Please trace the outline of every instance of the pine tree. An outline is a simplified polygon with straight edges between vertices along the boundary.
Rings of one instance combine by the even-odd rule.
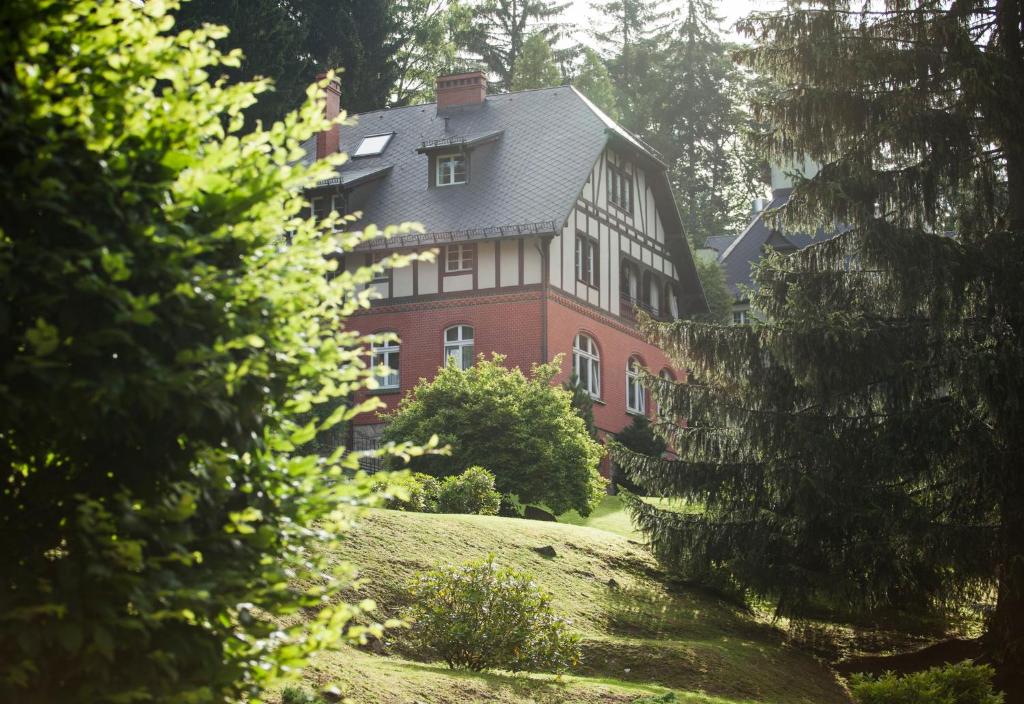
[[[598,107],[613,119],[618,120],[620,116],[617,104],[615,89],[606,66],[597,52],[589,48],[584,48],[582,52],[582,61],[572,82],[574,86]]]
[[[490,72],[498,76],[498,88],[505,91],[511,90],[516,71],[516,66],[522,54],[526,40],[531,34],[538,33],[548,41],[549,45],[560,36],[561,25],[556,21],[569,3],[549,3],[542,0],[482,0],[471,7],[474,17],[470,29],[463,35],[461,43],[469,53],[479,58]]]
[[[766,322],[729,327],[689,322],[643,325],[648,334],[694,374],[687,386],[650,378],[660,405],[680,421],[658,423],[679,459],[644,458],[618,447],[613,454],[637,482],[659,494],[696,500],[706,508],[700,515],[667,514],[634,500],[630,507],[663,561],[687,575],[721,577],[753,593],[775,599],[779,612],[797,614],[819,603],[852,608],[943,605],[993,588],[997,601],[985,624],[984,647],[1010,704],[1024,702],[1024,409],[1024,152],[1024,49],[1020,3],[993,0],[967,3],[899,2],[862,11],[842,2],[817,2],[750,17],[742,26],[757,42],[742,58],[774,88],[758,95],[754,116],[766,125],[761,145],[773,160],[804,154],[824,166],[813,179],[800,184],[784,216],[786,226],[812,227],[824,222],[848,222],[846,233],[786,257],[770,255],[757,275],[759,288],[751,300]],[[950,220],[956,229],[951,235],[935,229]]]
[[[555,62],[548,40],[541,33],[534,33],[528,37],[524,44],[521,55],[517,63],[512,83],[511,90],[515,91],[544,88],[556,86],[562,84],[562,76]]]

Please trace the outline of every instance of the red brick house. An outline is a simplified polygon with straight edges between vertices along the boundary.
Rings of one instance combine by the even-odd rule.
[[[478,72],[438,78],[436,103],[359,114],[357,124],[308,143],[309,159],[340,149],[352,159],[310,195],[314,210],[362,211],[364,221],[383,225],[415,220],[425,225],[425,234],[371,242],[345,258],[350,270],[387,251],[436,249],[437,261],[390,271],[372,284],[381,297],[353,323],[363,332],[395,332],[401,342],[374,350],[373,360],[394,370],[377,393],[391,407],[421,378],[431,378],[449,356],[465,366],[479,353],[499,352],[521,369],[563,353],[562,381],[575,371],[594,399],[595,422],[602,434],[616,433],[631,422],[631,414],[651,412],[651,403],[634,379],[632,364],[681,379],[662,352],[639,337],[632,320],[637,306],[664,320],[707,310],[662,161],[654,152],[615,123],[571,86],[487,96],[485,76]],[[359,417],[353,430],[355,447],[371,447],[381,427],[378,417]],[[328,101],[328,111],[337,110],[337,95]]]

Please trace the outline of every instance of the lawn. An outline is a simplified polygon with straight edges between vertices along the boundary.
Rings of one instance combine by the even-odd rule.
[[[498,562],[529,570],[552,595],[557,611],[570,618],[583,639],[584,661],[577,670],[562,678],[540,675],[474,675],[427,662],[403,645],[398,631],[374,651],[352,650],[323,656],[309,675],[315,687],[335,680],[359,702],[463,703],[476,701],[568,703],[631,702],[645,695],[675,691],[682,702],[820,704],[849,701],[833,672],[816,660],[783,644],[781,634],[736,608],[700,592],[669,588],[649,554],[629,538],[596,527],[493,517],[405,513],[381,510],[369,512],[335,557],[360,565],[368,581],[354,597],[370,597],[378,603],[380,619],[398,615],[407,601],[404,585],[418,571],[495,554]],[[606,500],[603,514],[587,519],[623,530],[623,512]],[[546,559],[534,549],[553,546],[557,556]]]

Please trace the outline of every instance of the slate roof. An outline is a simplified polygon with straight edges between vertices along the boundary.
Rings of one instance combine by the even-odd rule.
[[[744,231],[731,242],[719,255],[718,260],[723,269],[728,287],[736,298],[745,298],[742,288],[753,288],[752,276],[753,264],[761,259],[766,244],[782,250],[798,250],[814,243],[828,240],[841,233],[844,229],[838,228],[826,231],[823,227],[813,233],[799,232],[782,232],[772,229],[765,218],[769,210],[779,208],[788,203],[792,189],[776,189],[770,202],[753,218]],[[720,238],[716,236],[707,240]]]
[[[560,233],[603,149],[610,143],[634,155],[652,173],[652,186],[669,235],[668,244],[683,286],[681,305],[687,298],[693,310],[707,309],[660,155],[618,125],[570,85],[560,87],[486,96],[482,105],[453,107],[440,113],[435,103],[361,113],[355,125],[340,127],[340,151],[353,154],[364,137],[393,131],[394,135],[381,155],[353,158],[339,169],[340,184],[350,186],[356,174],[374,174],[373,182],[355,190],[351,197],[354,209],[362,211],[362,222],[384,225],[413,221],[423,224],[427,235],[370,243],[360,248],[391,247],[467,239]],[[468,183],[455,186],[429,187],[428,158],[423,152],[443,153],[447,142],[452,142],[452,151],[470,147]],[[314,158],[315,138],[305,142],[306,160]],[[331,179],[325,186],[338,187]]]

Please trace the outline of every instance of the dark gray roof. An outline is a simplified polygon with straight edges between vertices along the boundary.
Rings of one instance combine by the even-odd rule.
[[[356,125],[341,128],[340,150],[352,154],[364,136],[393,131],[394,136],[382,155],[353,159],[339,170],[343,177],[348,170],[392,166],[390,174],[375,183],[367,197],[358,199],[364,222],[382,225],[411,221],[421,222],[427,233],[469,232],[551,221],[562,227],[608,139],[606,123],[573,88],[564,87],[487,96],[483,105],[450,109],[440,114],[434,103],[358,114]],[[470,155],[468,184],[432,189],[428,184],[428,160],[419,150],[439,146],[445,140],[450,140],[454,151],[462,140],[476,144]]]
[[[335,176],[319,181],[317,187],[340,185],[351,188],[381,177],[388,173],[393,166],[389,165],[379,164],[375,166],[363,168],[345,168],[340,170]]]
[[[732,243],[736,239],[737,235],[712,235],[705,238],[704,248],[715,250],[721,255]]]
[[[792,189],[777,189],[773,194],[773,198],[761,211],[756,214],[743,232],[732,241],[719,255],[718,260],[724,271],[726,282],[734,296],[741,298],[746,297],[740,287],[753,288],[752,277],[753,266],[763,255],[765,246],[769,245],[783,251],[802,249],[811,244],[831,239],[842,232],[844,228],[835,228],[828,230],[819,227],[815,233],[797,232],[782,232],[773,229],[766,219],[769,210],[780,208],[788,203]]]
[[[651,176],[652,188],[665,221],[668,244],[680,276],[682,308],[696,313],[707,309],[664,167],[658,153],[615,123],[573,87],[560,87],[487,96],[482,105],[451,108],[439,113],[435,103],[358,114],[356,125],[340,128],[340,151],[353,154],[364,137],[393,131],[394,135],[382,154],[353,159],[338,169],[340,182],[323,185],[352,189],[349,207],[362,212],[362,222],[384,225],[413,221],[423,224],[426,235],[370,243],[361,247],[400,246],[456,240],[557,233],[563,228],[605,145],[612,144],[636,157]],[[442,153],[449,145],[452,150],[470,149],[468,183],[437,188],[429,186],[428,158],[423,152]],[[307,160],[312,158],[315,140],[306,141]],[[353,183],[365,183],[369,178],[373,181],[354,189]]]

